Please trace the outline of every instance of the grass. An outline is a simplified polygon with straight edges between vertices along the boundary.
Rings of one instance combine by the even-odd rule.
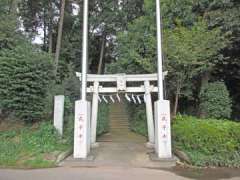
[[[186,153],[191,161],[192,165],[206,167],[204,166],[231,167],[240,167],[240,123],[233,122],[228,120],[206,119],[200,119],[195,117],[187,116],[178,116],[174,121],[172,128],[173,136],[173,143],[174,147]]]
[[[172,122],[172,136],[173,148],[181,151],[185,153],[188,157],[192,165],[202,167],[236,167],[240,168],[240,123],[234,122],[229,120],[207,119],[200,119],[196,117],[188,116],[183,116],[179,115]],[[132,130],[140,134],[147,136],[147,129],[146,116],[144,108],[140,106],[139,109],[132,107],[128,108],[130,114],[131,120],[130,122]]]
[[[11,168],[45,168],[54,167],[56,158],[59,153],[68,149],[71,143],[65,140],[60,138],[60,137],[52,125],[48,122],[44,122],[37,125],[29,127],[23,127],[17,129],[3,130],[0,131],[0,167],[6,168],[10,167]]]

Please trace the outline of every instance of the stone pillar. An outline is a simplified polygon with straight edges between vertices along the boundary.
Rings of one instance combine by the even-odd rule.
[[[159,100],[155,102],[155,150],[157,154],[158,158],[163,159],[168,159],[172,158],[171,136],[171,131],[170,112],[170,102],[166,100]]]
[[[145,87],[146,106],[147,123],[148,127],[148,140],[149,138],[148,146],[153,146],[155,140],[154,137],[154,123],[153,116],[152,101],[150,89],[150,83],[149,81],[145,81],[144,83]]]
[[[73,154],[74,158],[85,159],[86,159],[90,150],[90,103],[86,101],[82,100],[75,102],[75,117],[74,136],[74,152]]]
[[[54,127],[56,128],[60,135],[63,135],[63,131],[64,115],[64,96],[62,95],[58,95],[60,96],[55,96],[54,99]]]
[[[91,143],[93,147],[96,146],[96,142],[97,130],[97,125],[98,109],[98,94],[99,82],[94,82],[94,87],[93,87],[94,89],[92,102],[92,106],[91,123]]]

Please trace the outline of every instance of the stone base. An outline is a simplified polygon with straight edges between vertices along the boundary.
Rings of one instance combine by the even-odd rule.
[[[155,145],[155,144],[148,142],[144,145],[149,149],[154,149]]]
[[[66,159],[59,164],[60,167],[79,167],[94,166],[94,162],[96,157],[94,155],[91,155],[87,156],[87,158],[73,158],[73,156],[71,156]]]
[[[160,163],[166,166],[167,167],[175,167],[178,160],[177,157],[173,156],[175,157],[170,158],[166,158],[162,159],[164,158],[159,158],[156,153],[149,153],[149,159],[154,162]]]
[[[78,161],[87,162],[91,162],[95,160],[95,156],[91,155],[90,155],[88,156],[86,157],[88,158],[74,158],[74,161]]]
[[[96,142],[97,143],[92,143],[91,146],[91,148],[97,148],[101,145],[100,144]]]

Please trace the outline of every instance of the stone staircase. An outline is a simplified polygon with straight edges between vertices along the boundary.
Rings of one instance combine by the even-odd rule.
[[[110,113],[110,117],[109,115],[110,122],[109,127],[110,125],[110,130],[111,132],[118,131],[122,130],[120,131],[123,133],[127,131],[128,133],[129,129],[129,122],[128,118],[127,113],[123,104],[119,103],[116,104],[112,105],[111,104]]]
[[[110,105],[109,125],[109,133],[105,134],[98,138],[98,141],[101,142],[145,142],[145,138],[132,132],[131,133],[129,121],[125,105],[124,103],[115,103]]]

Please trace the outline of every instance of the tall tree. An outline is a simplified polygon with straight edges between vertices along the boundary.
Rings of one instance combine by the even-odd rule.
[[[194,77],[198,77],[203,72],[207,72],[211,71],[214,65],[213,60],[217,58],[219,52],[226,44],[224,37],[222,37],[219,29],[215,29],[209,30],[207,24],[200,18],[196,18],[196,22],[186,23],[185,18],[183,22],[178,19],[163,19],[168,25],[164,27],[164,43],[165,65],[165,69],[169,71],[168,79],[167,83],[170,88],[170,94],[175,100],[173,114],[175,115],[177,111],[179,98],[182,96],[188,97],[193,89],[191,85]],[[128,32],[122,32],[118,34],[118,41],[117,48],[118,58],[116,62],[110,66],[109,70],[113,72],[144,73],[151,73],[157,71],[156,66],[157,59],[156,52],[156,30],[155,19],[153,15],[155,11],[154,4],[146,0],[145,12],[144,16],[138,18],[128,25]],[[170,14],[171,9],[165,10],[164,13]]]
[[[62,37],[63,25],[64,18],[65,8],[65,2],[67,1],[63,0],[61,2],[60,18],[59,21],[58,31],[57,42],[55,56],[55,76],[57,73],[59,61],[60,52],[61,48]]]

